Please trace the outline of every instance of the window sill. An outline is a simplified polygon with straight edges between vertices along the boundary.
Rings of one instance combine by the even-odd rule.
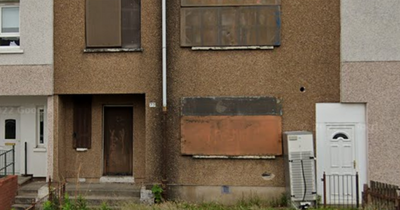
[[[227,46],[225,47],[192,47],[191,49],[194,51],[203,51],[212,50],[216,51],[231,50],[273,50],[274,48],[274,46]]]
[[[254,159],[260,159],[264,160],[269,159],[276,159],[276,157],[274,155],[270,156],[217,156],[199,155],[193,155],[192,157],[196,159]]]
[[[43,147],[36,147],[38,148],[34,148],[33,151],[34,152],[47,152],[47,149]]]
[[[0,47],[0,54],[22,54],[24,51],[22,49],[18,48]]]
[[[110,53],[127,52],[143,52],[143,48],[86,48],[85,50],[84,48],[84,53]]]
[[[88,148],[76,148],[76,151],[79,152],[84,152],[88,151]]]

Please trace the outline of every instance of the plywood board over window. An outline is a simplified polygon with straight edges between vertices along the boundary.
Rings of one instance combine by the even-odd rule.
[[[139,48],[141,40],[140,17],[140,0],[86,0],[86,46],[90,48],[96,47],[109,48]]]
[[[249,156],[282,155],[282,142],[281,138],[282,132],[282,127],[281,108],[280,101],[271,97],[211,97],[209,98],[184,98],[182,101],[181,134],[181,153],[185,155],[237,156]]]
[[[209,0],[202,0],[198,1],[190,0],[182,0],[181,5],[181,46],[185,47],[240,46],[280,46],[280,28],[281,24],[280,15],[280,0],[261,0],[257,1],[253,0],[242,1],[230,0],[225,1]]]
[[[91,149],[91,133],[92,119],[91,121],[92,115],[92,97],[89,95],[81,95],[77,96],[74,96],[73,117],[73,126],[74,130],[73,135],[73,148],[84,148]]]
[[[246,6],[265,5],[281,5],[281,0],[181,0],[181,6],[185,7],[186,6]]]

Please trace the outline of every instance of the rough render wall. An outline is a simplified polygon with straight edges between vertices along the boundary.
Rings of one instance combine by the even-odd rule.
[[[38,65],[53,64],[53,1],[49,0],[45,1],[41,0],[20,0],[20,35],[22,54],[1,54],[0,59],[0,64],[5,65]]]
[[[55,94],[131,94],[136,93],[145,94],[146,106],[150,102],[157,102],[157,108],[146,108],[145,113],[146,146],[145,152],[146,180],[153,181],[160,180],[161,172],[161,122],[161,52],[161,1],[151,0],[142,1],[141,11],[142,23],[141,31],[143,52],[105,53],[83,53],[85,46],[85,0],[54,0],[54,33],[55,53],[54,60],[55,70],[54,74]],[[57,147],[59,152],[63,152],[66,145],[62,142]],[[59,154],[59,160],[64,161],[70,158]],[[59,134],[57,141],[63,141],[65,134]],[[61,113],[70,108],[66,107]],[[64,128],[59,128],[60,133]],[[59,122],[57,126],[64,124]]]
[[[53,92],[53,70],[52,65],[39,65],[25,66],[21,65],[11,66],[0,66],[0,95],[51,95]]]
[[[64,159],[62,150],[64,147],[64,141],[62,141],[64,133],[64,129],[65,125],[63,120],[65,116],[64,111],[64,100],[60,96],[56,95],[53,97],[54,101],[54,120],[53,141],[54,145],[53,146],[53,171],[52,178],[58,180],[63,180],[64,169],[63,164],[63,159]]]
[[[221,204],[228,205],[236,205],[239,201],[244,200],[248,200],[258,198],[264,201],[268,200],[270,201],[282,199],[282,195],[287,190],[283,187],[275,187],[253,186],[233,186],[229,187],[230,193],[222,194],[221,191],[221,186],[172,186],[170,185],[167,189],[169,194],[167,195],[172,199],[180,201],[183,200],[188,202],[197,203],[202,203],[217,202]]]
[[[145,137],[145,118],[144,95],[124,95],[94,95],[92,102],[92,148],[85,152],[78,152],[73,149],[72,141],[73,125],[73,102],[71,96],[60,96],[63,100],[63,107],[64,116],[61,120],[64,124],[64,131],[60,139],[63,143],[63,149],[58,151],[62,154],[61,164],[63,167],[63,171],[59,171],[61,177],[70,179],[71,178],[81,178],[92,179],[95,181],[103,175],[103,105],[133,105],[134,111],[133,117],[134,119],[133,131],[134,135],[133,172],[136,181],[145,181],[146,175],[146,151],[145,146],[146,142]]]
[[[373,180],[386,182],[400,185],[400,179],[398,175],[399,167],[398,163],[400,146],[398,140],[400,133],[400,119],[397,117],[400,116],[400,75],[398,71],[400,68],[400,62],[351,62],[342,64],[341,99],[344,102],[367,102],[367,128],[368,148],[367,150],[368,158],[367,162],[368,166],[368,180]]]
[[[315,102],[339,102],[339,83],[340,61],[339,56],[340,6],[339,1],[311,0],[298,0],[282,1],[282,46],[270,51],[257,50],[237,51],[192,51],[188,48],[180,48],[180,41],[179,28],[180,0],[168,1],[168,42],[169,114],[167,134],[169,151],[168,164],[168,175],[170,184],[187,185],[230,185],[283,187],[284,180],[283,158],[279,157],[274,160],[215,160],[194,159],[180,154],[180,101],[182,97],[197,96],[268,96],[277,97],[283,100],[283,131],[302,130],[314,131],[315,123]],[[276,175],[275,179],[271,181],[264,181],[260,175],[265,172],[270,172]],[[303,86],[307,89],[303,94],[298,90]]]
[[[156,0],[151,0],[143,1],[141,13],[142,17],[142,44],[143,52],[100,53],[84,53],[85,45],[85,0],[55,0],[55,70],[54,76],[55,82],[55,94],[103,93],[144,93],[152,100],[157,100],[160,95],[161,81],[161,20],[159,15],[160,11],[160,2]]]
[[[282,46],[272,51],[259,50],[215,52],[194,52],[186,48],[180,48],[179,21],[180,0],[168,1],[168,72],[168,94],[167,145],[169,156],[165,158],[168,169],[169,182],[173,184],[213,185],[284,186],[283,158],[279,157],[275,160],[194,160],[189,157],[183,157],[180,153],[180,98],[188,96],[271,96],[283,99],[283,130],[315,130],[315,102],[339,102],[339,1],[307,0],[282,1]],[[82,53],[85,46],[84,1],[76,0],[65,1],[55,0],[55,92],[59,94],[98,93],[146,93],[146,104],[151,101],[161,102],[161,58],[160,43],[161,39],[160,14],[161,2],[153,0],[142,2],[142,53]],[[146,108],[146,181],[158,181],[162,164],[160,146],[162,142],[160,121],[162,117],[159,108],[154,109]],[[64,111],[59,111],[59,119],[65,119],[58,126],[65,124],[65,130],[71,129],[71,103],[66,101]],[[59,127],[58,153],[62,153],[67,147],[65,138],[70,134]],[[273,172],[277,177],[271,182],[266,182],[260,177],[263,172]],[[62,165],[67,160],[73,162],[66,154],[58,154]],[[100,172],[88,169],[85,173],[96,176]],[[307,89],[303,94],[299,90],[302,85]],[[62,174],[74,174],[73,170]],[[66,166],[72,169],[76,166]]]
[[[54,105],[54,97],[50,95],[47,99],[47,148],[47,179],[50,175],[51,177],[53,176],[54,154],[54,118],[55,112]]]

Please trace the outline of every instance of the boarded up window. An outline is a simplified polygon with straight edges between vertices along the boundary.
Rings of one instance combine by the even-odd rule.
[[[140,47],[140,0],[86,0],[86,43],[87,47],[113,47],[136,48]]]
[[[223,1],[207,0],[200,1],[186,0],[182,0],[181,17],[181,46],[191,47],[200,46],[280,46],[280,1],[276,0],[253,1],[251,0],[241,2],[234,0]]]
[[[282,142],[281,138],[282,132],[281,106],[279,100],[269,97],[211,97],[209,98],[183,98],[182,103],[181,134],[181,152],[185,155],[200,155],[243,156],[248,155],[252,156],[275,155],[282,155]]]
[[[73,137],[73,147],[76,148],[91,148],[91,130],[92,122],[91,124],[92,112],[92,100],[91,96],[75,96],[74,99],[74,107],[73,126],[74,130]]]
[[[218,0],[181,0],[181,6],[185,7],[186,6],[251,6],[270,5],[281,5],[281,0],[222,0],[224,1]]]

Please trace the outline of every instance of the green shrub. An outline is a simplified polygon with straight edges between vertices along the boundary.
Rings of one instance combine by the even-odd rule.
[[[100,210],[111,210],[106,203],[107,202],[103,202],[101,206]]]
[[[55,210],[55,208],[53,208],[53,205],[51,201],[46,201],[43,205],[43,210]]]
[[[154,184],[151,190],[154,196],[154,199],[155,203],[159,204],[160,203],[161,203],[163,199],[162,198],[162,194],[163,190],[160,185],[155,184],[155,186]]]
[[[68,194],[65,194],[64,199],[64,201],[62,205],[60,204],[59,203],[57,198],[55,198],[51,201],[46,201],[43,205],[43,209],[46,210],[60,210],[58,209],[65,210],[89,210],[89,208],[87,206],[87,202],[85,198],[84,198],[80,195],[78,196],[76,201],[74,202],[71,201]],[[108,207],[105,209],[101,209],[104,210],[109,210]]]

